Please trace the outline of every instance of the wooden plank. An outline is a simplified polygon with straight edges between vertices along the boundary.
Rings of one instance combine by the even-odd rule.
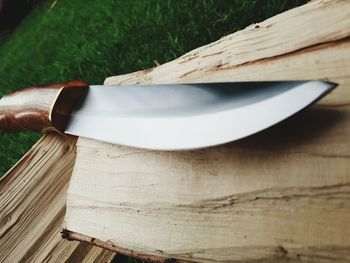
[[[0,180],[0,216],[1,220],[0,231],[0,262],[110,262],[115,253],[83,243],[63,240],[60,233],[65,212],[66,193],[75,158],[75,148],[76,138],[51,134],[47,134]]]
[[[304,262],[348,262],[350,258],[350,207],[348,203],[350,195],[350,82],[350,1],[314,1],[309,4],[284,13],[191,52],[176,60],[152,69],[106,79],[106,84],[169,83],[297,79],[327,79],[341,84],[335,91],[312,108],[266,131],[235,143],[204,150],[180,152],[160,152],[128,148],[79,138],[77,146],[77,159],[69,189],[65,222],[68,236],[73,239],[82,240],[116,251],[141,257],[146,254],[164,261],[168,259],[203,262]]]

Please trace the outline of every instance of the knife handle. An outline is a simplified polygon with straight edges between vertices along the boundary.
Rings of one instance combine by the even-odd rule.
[[[75,80],[65,83],[57,83],[46,86],[28,87],[10,94],[3,96],[0,100],[0,130],[8,132],[17,132],[27,130],[44,132],[54,130],[63,133],[71,113],[87,90],[88,84],[84,82]]]

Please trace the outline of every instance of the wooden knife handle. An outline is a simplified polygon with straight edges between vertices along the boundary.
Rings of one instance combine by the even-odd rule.
[[[63,133],[68,120],[71,113],[87,90],[88,84],[81,81],[72,81],[65,83],[57,83],[47,86],[33,87],[29,87],[4,96],[0,100],[0,130],[8,132],[16,132],[26,130],[47,132],[45,131],[55,130]]]

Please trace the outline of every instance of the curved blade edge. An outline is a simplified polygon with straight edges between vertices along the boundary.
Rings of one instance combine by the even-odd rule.
[[[263,130],[293,115],[322,97],[335,88],[336,84],[322,81],[306,81],[284,92],[257,102],[239,107],[231,108],[227,108],[217,111],[200,114],[184,116],[134,116],[130,117],[126,116],[108,116],[79,113],[73,114],[65,133],[98,140],[110,143],[140,148],[156,150],[189,150],[196,149],[218,145],[234,141],[248,136]],[[129,87],[123,87],[124,90]]]

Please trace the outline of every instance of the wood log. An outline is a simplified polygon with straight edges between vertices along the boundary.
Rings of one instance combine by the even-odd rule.
[[[341,84],[332,94],[319,102],[316,106],[270,129],[235,143],[203,150],[178,152],[160,152],[123,147],[80,138],[77,144],[77,158],[68,192],[65,236],[70,239],[80,240],[122,253],[141,258],[161,261],[232,262],[350,262],[350,143],[349,139],[350,133],[350,1],[328,1],[313,2],[274,17],[186,54],[178,59],[152,69],[106,79],[106,84],[169,83],[297,79],[327,79]]]
[[[106,262],[114,254],[76,242],[62,241],[59,236],[60,224],[52,223],[52,217],[57,218],[57,223],[64,215],[58,215],[58,211],[64,210],[65,195],[58,189],[65,189],[69,179],[65,169],[71,169],[73,155],[66,159],[61,155],[51,158],[44,157],[56,151],[62,152],[67,142],[49,134],[44,138],[0,181],[1,205],[1,221],[1,242],[0,262],[6,262],[25,261],[36,262],[41,260],[59,262],[79,260],[90,262]],[[342,135],[338,138],[335,133],[333,140],[339,142],[334,144],[326,144],[333,147],[340,147],[344,153],[344,157],[329,154],[325,146],[310,145],[310,153],[294,151],[308,162],[308,155],[317,155],[318,151],[324,152],[324,159],[347,159],[349,155],[346,149],[348,140],[341,141],[344,137],[346,116],[341,109],[350,101],[345,88],[349,84],[349,64],[348,37],[341,37],[340,33],[347,34],[344,30],[348,29],[348,18],[343,14],[349,10],[346,1],[322,1],[316,1],[314,7],[310,8],[310,4],[295,12],[309,13],[304,17],[318,32],[318,41],[322,39],[322,23],[340,29],[333,32],[335,38],[331,40],[327,39],[323,45],[318,45],[316,40],[313,45],[300,45],[288,53],[259,59],[246,62],[225,71],[215,69],[220,63],[213,63],[213,69],[208,76],[204,72],[197,76],[197,81],[190,71],[182,79],[176,78],[164,79],[169,74],[159,74],[154,80],[150,71],[144,71],[106,80],[106,83],[150,83],[179,82],[198,81],[209,79],[243,80],[256,79],[282,79],[290,75],[290,79],[307,78],[328,78],[341,83],[341,88],[336,91],[338,95],[320,102],[326,106],[321,108],[325,114],[314,119],[310,117],[300,123],[302,127],[306,121],[311,123],[305,129],[308,134],[305,138],[299,134],[287,133],[286,140],[279,139],[272,148],[266,151],[266,146],[270,143],[263,140],[266,134],[260,139],[255,138],[259,143],[257,149],[266,152],[266,158],[272,160],[281,152],[274,149],[280,146],[290,152],[289,148],[293,146],[298,136],[302,139],[297,145],[303,144],[303,140],[313,140],[314,133],[324,126],[313,125],[324,120],[331,124],[334,118]],[[266,252],[271,251],[271,258],[256,256],[257,260],[273,262],[279,262],[288,260],[297,262],[313,259],[317,261],[347,261],[349,247],[346,238],[341,251],[341,246],[303,247],[299,244],[293,245],[305,252],[295,255],[289,250],[289,245],[284,247],[282,241],[276,243],[283,246],[264,247],[256,248]],[[71,233],[79,239],[115,250],[120,250],[127,254],[133,251],[121,249],[113,243],[89,238],[80,234]],[[332,177],[339,178],[334,180],[346,186],[350,180],[344,175],[349,171],[347,166],[339,166],[343,176],[331,172]],[[330,228],[324,228],[332,234],[330,238],[324,233],[324,243],[332,243],[335,235],[344,236],[346,232],[340,234]],[[346,19],[342,20],[347,26],[340,28],[340,20],[334,21],[337,10]],[[310,217],[308,222],[300,220],[299,224],[318,224],[314,217]],[[321,20],[326,18],[326,22],[318,20],[316,24],[307,19],[311,14]],[[326,176],[321,172],[320,185],[330,185],[325,181]],[[314,14],[313,8],[326,9],[322,18],[319,10]],[[27,172],[33,176],[34,180],[25,180]],[[285,177],[281,176],[276,183],[276,187],[280,186],[281,182]],[[64,175],[66,182],[62,183],[57,174]],[[45,199],[51,197],[50,202],[41,202],[38,197]],[[326,199],[337,199],[331,192]],[[340,109],[338,114],[333,115],[333,108]],[[327,52],[319,52],[324,46],[328,47]],[[196,61],[203,66],[209,63],[201,63],[203,57]],[[239,254],[237,247],[232,249],[232,253]],[[279,130],[270,131],[280,137]],[[347,194],[339,194],[340,200],[345,198]],[[252,30],[259,28],[260,24],[252,26]],[[313,181],[319,179],[315,176],[307,180]],[[288,23],[295,23],[291,15]],[[262,230],[257,227],[259,235],[263,235]],[[88,141],[81,139],[82,146]],[[43,175],[50,177],[43,181]],[[338,171],[337,166],[333,164],[334,170]],[[299,27],[309,30],[299,23]],[[253,247],[250,255],[255,255]],[[56,214],[56,216],[47,216],[46,211],[50,215]],[[23,194],[19,195],[19,190],[23,190]],[[13,207],[14,202],[21,203]],[[244,146],[244,141],[237,144]],[[282,169],[277,165],[274,169]],[[305,179],[309,176],[305,171]],[[10,200],[16,196],[15,202]],[[239,261],[242,257],[234,257]],[[291,123],[290,129],[295,129]],[[286,239],[289,232],[285,232]],[[269,234],[264,237],[270,239]],[[213,73],[220,74],[214,77]],[[338,223],[332,220],[331,224]],[[170,256],[166,254],[163,259]],[[44,234],[49,236],[44,239]],[[278,128],[282,131],[286,128]],[[279,227],[285,226],[279,223]],[[43,226],[41,229],[36,225]],[[28,227],[23,228],[22,224]]]
[[[0,255],[0,262],[109,262],[114,258],[115,253],[84,243],[62,240],[61,235],[62,225],[65,212],[65,206],[68,183],[71,175],[75,158],[75,148],[76,138],[51,133],[43,137],[0,181]]]

